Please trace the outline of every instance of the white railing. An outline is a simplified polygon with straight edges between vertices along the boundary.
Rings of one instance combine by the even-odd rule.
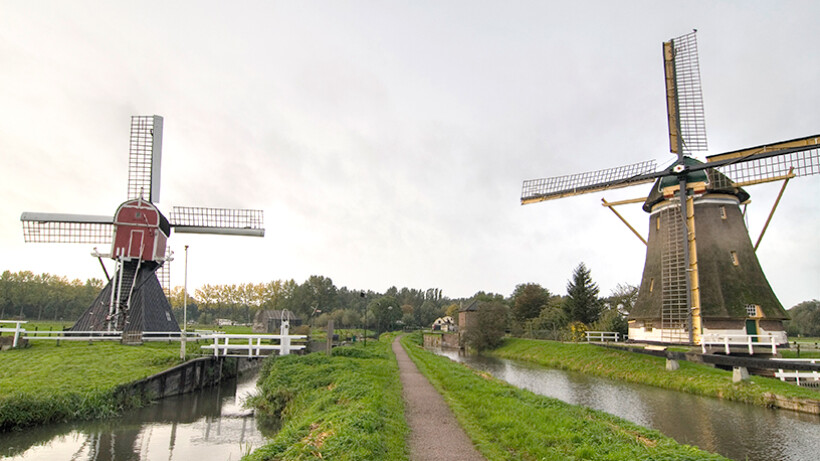
[[[779,369],[775,374],[776,377],[785,382],[789,380],[793,379],[799,387],[801,380],[820,384],[820,372],[816,371],[784,371],[787,369]],[[778,359],[778,361],[782,361],[817,364],[820,360],[820,359]]]
[[[288,355],[293,351],[305,349],[306,345],[302,344],[292,344],[292,341],[299,341],[307,339],[307,335],[289,335],[289,325],[286,323],[281,326],[279,335],[265,334],[227,334],[204,331],[190,332],[142,332],[142,341],[180,341],[184,336],[186,340],[200,340],[213,341],[212,344],[201,346],[202,349],[213,350],[214,356],[221,357],[232,356],[237,357],[259,357],[268,355],[263,351],[279,351],[279,355]],[[14,328],[0,328],[0,332],[14,332],[13,347],[17,347],[21,337],[30,340],[80,341],[121,341],[123,336],[121,331],[29,331],[21,327],[27,321],[7,320],[0,320],[0,324],[15,324]],[[278,344],[270,344],[271,341],[278,341]]]
[[[3,328],[0,326],[0,333],[5,332],[13,332],[14,334],[13,343],[12,347],[15,348],[17,347],[19,340],[21,336],[26,330],[20,327],[21,324],[27,323],[27,321],[11,320],[0,320],[0,324],[5,324],[3,323],[11,324],[15,324],[15,328]]]
[[[749,335],[739,334],[735,335],[713,334],[707,334],[702,336],[701,343],[702,349],[702,353],[706,353],[707,346],[723,346],[726,355],[730,355],[730,346],[746,346],[750,355],[754,355],[754,346],[771,347],[771,352],[774,356],[777,352],[777,347],[780,341],[778,336],[770,335]]]
[[[586,338],[587,342],[594,341],[598,341],[602,342],[607,341],[613,341],[618,342],[620,338],[620,333],[616,332],[592,331],[586,331]]]
[[[303,350],[306,346],[302,344],[291,344],[291,340],[303,340],[308,337],[305,335],[283,335],[261,334],[256,335],[238,334],[215,334],[203,336],[199,339],[212,340],[212,344],[200,346],[202,349],[213,350],[214,357],[260,357],[268,355],[261,352],[266,351],[279,351],[279,355],[287,355],[296,350]],[[263,341],[279,341],[279,344],[263,344]]]

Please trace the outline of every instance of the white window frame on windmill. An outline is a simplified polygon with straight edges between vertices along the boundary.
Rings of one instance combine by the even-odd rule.
[[[762,312],[760,305],[754,304],[746,304],[745,306],[747,317],[750,318],[758,319],[763,317]]]

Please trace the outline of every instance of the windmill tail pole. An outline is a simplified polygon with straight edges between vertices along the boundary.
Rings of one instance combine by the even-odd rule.
[[[791,167],[788,174],[785,179],[774,204],[767,219],[759,237],[755,244],[754,249],[756,252],[758,248],[780,201],[787,185],[789,181],[794,175],[793,173],[794,167]]]
[[[604,206],[608,207],[630,230],[642,241],[644,245],[648,245],[647,242],[633,226],[629,224],[623,216],[614,209],[614,203],[607,202],[606,199],[602,198],[603,207]]]

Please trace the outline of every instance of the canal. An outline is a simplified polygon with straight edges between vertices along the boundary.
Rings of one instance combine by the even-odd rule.
[[[676,392],[648,386],[604,379],[578,373],[542,368],[523,362],[479,356],[464,356],[455,351],[435,351],[449,358],[490,374],[515,386],[570,403],[603,411],[661,432],[681,443],[692,445],[737,460],[807,460],[820,459],[820,416],[767,408]]]
[[[256,373],[249,373],[237,379],[226,380],[219,385],[189,394],[166,398],[151,406],[129,412],[121,418],[40,426],[22,431],[2,434],[0,438],[0,458],[21,461],[69,459],[76,461],[187,460],[236,460],[263,444],[266,431],[259,427],[251,411],[242,406],[244,399],[256,391]]]

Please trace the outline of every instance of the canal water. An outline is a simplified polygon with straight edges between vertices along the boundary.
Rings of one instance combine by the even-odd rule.
[[[259,427],[251,411],[243,407],[242,402],[255,391],[256,375],[249,373],[237,379],[228,380],[217,386],[193,393],[164,399],[151,406],[129,412],[122,417],[95,421],[48,425],[0,435],[0,458],[17,461],[62,460],[86,461],[187,460],[237,460],[264,443],[263,428]]]
[[[455,351],[435,351],[440,354],[479,370],[484,371],[515,386],[570,403],[597,409],[659,431],[681,443],[692,445],[737,460],[794,460],[820,460],[820,416],[767,408],[670,391],[654,387],[604,379],[576,373],[538,367],[524,362],[478,356],[464,356]]]

